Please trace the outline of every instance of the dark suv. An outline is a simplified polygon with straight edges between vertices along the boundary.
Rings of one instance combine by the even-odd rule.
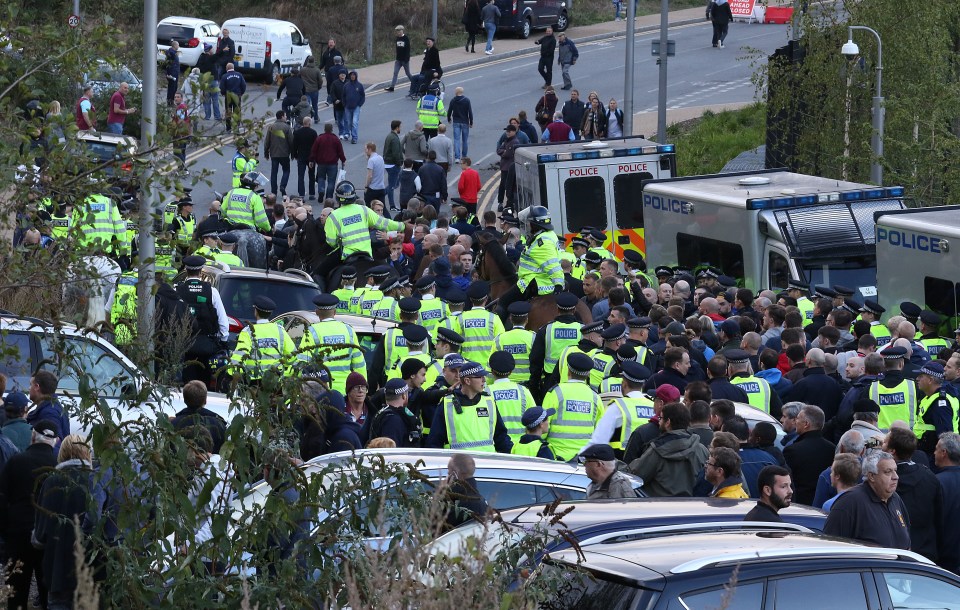
[[[555,597],[540,607],[615,610],[683,610],[720,608],[731,610],[861,610],[915,608],[960,609],[960,579],[917,554],[904,550],[869,547],[850,541],[810,534],[783,532],[723,532],[683,534],[669,537],[596,544],[582,548],[581,563],[574,549],[552,553],[541,570],[560,579]]]
[[[497,31],[513,31],[522,39],[528,38],[534,29],[544,29],[550,25],[558,32],[566,30],[569,26],[568,5],[567,0],[496,0],[496,4],[502,13],[497,26]],[[481,0],[482,5],[486,0]]]

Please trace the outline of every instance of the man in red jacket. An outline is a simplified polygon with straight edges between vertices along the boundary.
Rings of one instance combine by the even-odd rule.
[[[345,168],[346,159],[343,148],[341,139],[333,133],[333,123],[327,122],[324,126],[324,132],[314,140],[310,154],[309,161],[311,166],[316,168],[317,190],[317,197],[322,201],[326,198],[332,198],[336,183],[339,161],[341,168]]]
[[[460,198],[470,214],[476,214],[476,208],[478,200],[478,196],[481,185],[479,174],[476,170],[471,167],[471,159],[468,157],[464,157],[460,160],[462,172],[459,178],[457,187]]]

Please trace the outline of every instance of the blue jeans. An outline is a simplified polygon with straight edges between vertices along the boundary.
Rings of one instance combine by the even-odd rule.
[[[396,208],[395,194],[395,190],[399,185],[400,174],[402,170],[402,164],[397,164],[392,167],[385,168],[387,176],[387,183],[386,194],[390,208]]]
[[[316,167],[317,191],[317,196],[321,201],[325,198],[332,198],[333,196],[338,170],[337,164],[326,165],[318,164]]]
[[[281,193],[286,194],[286,188],[289,180],[290,170],[290,157],[271,157],[271,176],[270,178],[271,192],[278,195]],[[280,177],[279,190],[277,179],[278,171],[282,169],[282,173]]]
[[[487,38],[486,51],[491,51],[493,48],[493,41],[494,35],[496,31],[496,23],[489,21],[484,23],[484,26],[487,34]]]
[[[341,108],[335,108],[334,113],[335,121],[337,126],[338,134],[341,138],[346,135],[349,136],[349,127],[346,121],[346,110]]]
[[[108,132],[113,134],[122,135],[123,129],[123,123],[107,123]]]
[[[454,155],[455,159],[461,159],[466,156],[468,156],[468,140],[470,128],[468,123],[463,123],[453,122],[453,135]]]
[[[312,117],[315,123],[318,121],[318,113],[319,91],[312,92],[307,92],[306,94],[311,104],[312,110]]]
[[[358,132],[361,109],[359,106],[352,109],[345,109],[344,121],[346,129],[346,134],[349,135],[352,142],[356,143],[358,139]]]
[[[212,90],[203,95],[203,103],[202,103],[205,121],[211,119],[211,113],[216,120],[221,120],[222,118],[220,107],[220,95],[219,91]]]

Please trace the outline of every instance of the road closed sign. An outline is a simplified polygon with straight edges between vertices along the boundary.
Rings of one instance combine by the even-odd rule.
[[[754,9],[755,0],[729,0],[731,10],[733,17],[751,17],[753,13]]]

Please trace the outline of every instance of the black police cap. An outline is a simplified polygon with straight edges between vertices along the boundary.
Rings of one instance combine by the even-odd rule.
[[[593,369],[593,360],[585,354],[581,352],[572,352],[567,357],[567,363],[570,370],[581,375],[585,375]]]
[[[568,292],[562,292],[556,296],[556,302],[559,309],[571,310],[576,308],[578,300],[576,296]]]
[[[398,304],[401,312],[406,313],[415,313],[420,311],[421,307],[421,303],[418,299],[410,297],[405,297],[400,299]]]
[[[529,303],[525,301],[515,301],[508,306],[508,313],[512,316],[525,316],[530,313],[531,307]]]
[[[910,318],[918,318],[922,312],[922,308],[918,305],[912,302],[906,301],[900,304],[900,310],[903,316]]]
[[[447,291],[444,300],[449,303],[454,304],[461,304],[465,303],[467,297],[465,293],[461,289],[457,288],[453,288],[448,290]]]
[[[201,269],[207,260],[205,257],[198,255],[192,255],[183,259],[183,264],[187,270],[197,270]]]
[[[502,350],[492,353],[489,360],[490,369],[494,373],[500,375],[508,375],[514,371],[516,364],[515,359],[511,353]]]
[[[480,280],[472,283],[468,288],[466,294],[473,301],[479,301],[489,296],[490,287],[487,282]]]
[[[942,318],[934,312],[929,310],[925,310],[920,313],[919,317],[920,321],[927,325],[934,326],[938,326],[942,322]]]
[[[617,323],[611,326],[601,332],[601,337],[606,341],[614,341],[622,338],[627,335],[627,329],[625,325]]]
[[[346,279],[348,280],[357,278],[357,271],[355,267],[350,265],[346,266],[341,269],[341,279]]]
[[[409,325],[403,329],[403,336],[407,343],[420,344],[427,341],[429,334],[427,330],[423,327],[418,325]]]
[[[460,346],[465,342],[465,338],[455,331],[445,327],[441,327],[437,329],[438,341],[442,341],[456,346]]]
[[[315,296],[312,300],[317,309],[322,310],[327,310],[334,309],[339,305],[339,300],[335,295],[323,293]]]
[[[267,313],[273,312],[277,307],[276,303],[268,297],[262,295],[258,295],[253,300],[253,305],[258,310]]]

